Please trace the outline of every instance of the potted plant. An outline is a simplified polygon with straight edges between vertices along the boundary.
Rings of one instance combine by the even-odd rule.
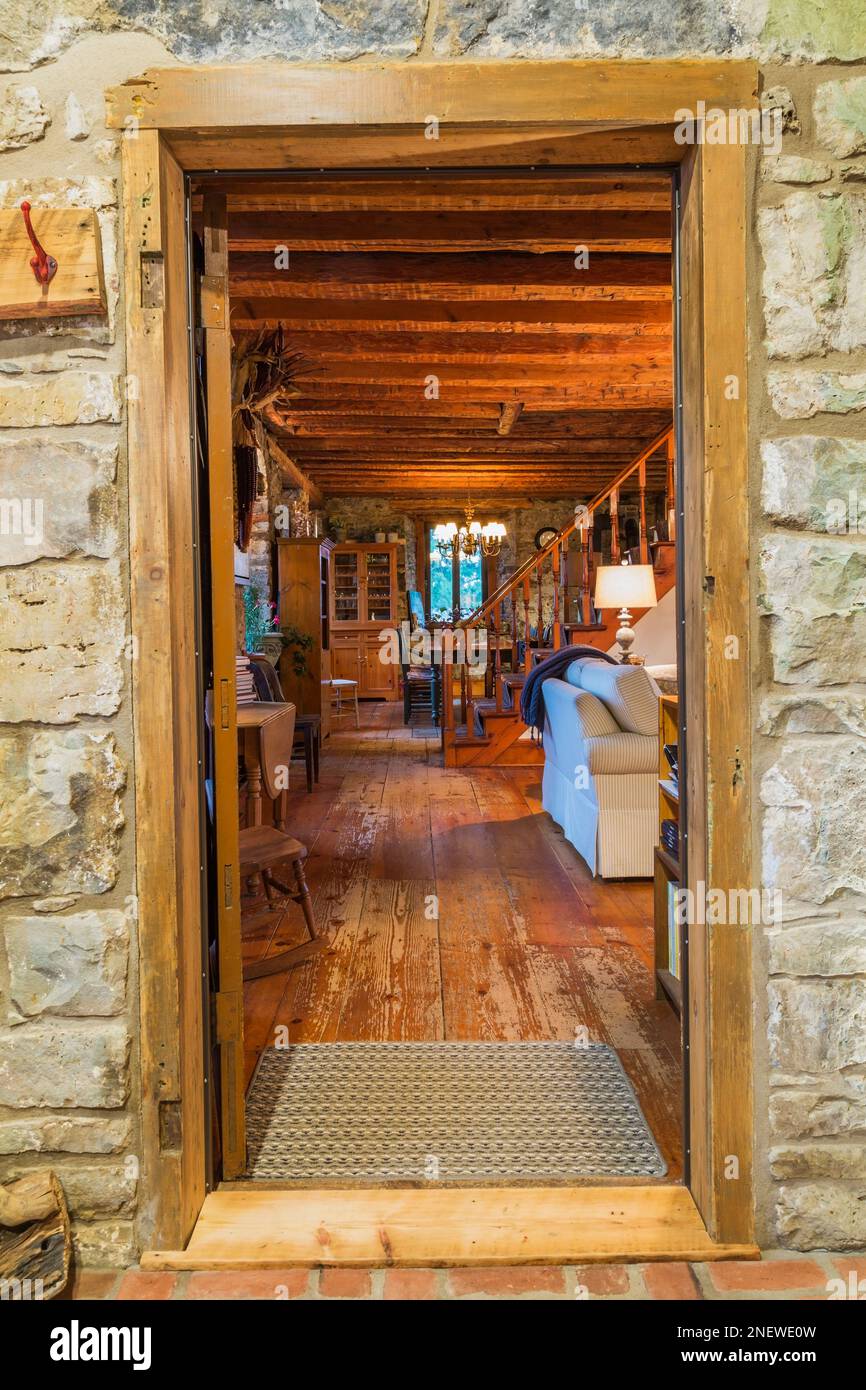
[[[340,515],[336,514],[330,517],[328,521],[328,528],[331,535],[334,540],[339,543],[345,540],[347,535],[348,525],[347,519]]]
[[[314,646],[314,637],[290,624],[281,629],[285,645],[289,652],[293,674],[299,678],[306,676],[308,671],[306,655]]]
[[[243,588],[243,599],[245,619],[245,644],[247,653],[266,654],[263,645],[265,638],[279,629],[279,620],[276,613],[276,606],[268,599],[259,582],[253,582]]]

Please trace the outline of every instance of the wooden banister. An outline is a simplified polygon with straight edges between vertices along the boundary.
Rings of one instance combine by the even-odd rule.
[[[641,495],[641,525],[642,557],[646,539],[645,513],[646,461],[663,445],[668,445],[668,459],[672,459],[673,441],[673,427],[669,426],[661,432],[592,499],[583,512],[592,516],[598,508],[609,502],[615,491],[618,497],[623,483],[640,470],[639,487]],[[522,563],[461,625],[466,627],[488,617],[496,604],[509,595],[514,596],[525,580],[528,586],[529,576],[540,568],[557,547],[577,530],[582,529],[580,521],[576,520],[568,524],[548,546]],[[528,587],[523,593],[528,596]]]

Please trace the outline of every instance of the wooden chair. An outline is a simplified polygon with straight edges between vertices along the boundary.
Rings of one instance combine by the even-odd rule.
[[[441,685],[440,672],[435,666],[413,662],[411,648],[401,636],[400,645],[404,724],[409,725],[415,711],[427,712],[433,725],[439,725]]]
[[[331,719],[335,720],[344,717],[350,717],[354,711],[355,724],[356,728],[360,728],[358,697],[358,681],[347,678],[333,678],[322,682],[322,684],[330,687],[329,695],[331,702]],[[343,709],[343,695],[353,696],[354,708]]]
[[[278,894],[299,903],[302,909],[309,937],[307,942],[244,966],[244,980],[257,979],[294,968],[326,947],[328,939],[317,932],[311,899],[302,864],[308,852],[302,843],[273,826],[260,825],[242,829],[239,836],[241,877],[246,880],[258,875],[262,881],[270,905]],[[280,865],[291,866],[295,881],[294,889],[277,876],[275,869]]]
[[[314,783],[319,781],[320,735],[321,716],[317,714],[296,714],[294,740],[294,748],[303,754],[305,765],[307,791],[312,793]],[[260,699],[280,703],[285,700],[276,669],[267,657],[260,654],[250,654],[249,661],[258,681]]]

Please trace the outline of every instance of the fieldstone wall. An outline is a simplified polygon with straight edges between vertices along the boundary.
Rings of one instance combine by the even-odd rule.
[[[758,652],[755,760],[764,880],[783,892],[783,920],[766,932],[757,967],[768,974],[766,1019],[768,1108],[758,1114],[759,1153],[767,1143],[766,1211],[781,1242],[800,1248],[862,1246],[866,1240],[863,1181],[866,1176],[866,979],[866,844],[862,830],[866,808],[866,684],[866,241],[866,78],[860,68],[788,72],[801,129],[784,137],[783,157],[764,166],[757,219],[762,271],[763,342],[752,344],[765,369],[766,398],[755,402],[760,427],[756,573]]]
[[[153,65],[244,60],[493,59],[510,57],[754,55],[787,122],[782,153],[756,155],[751,263],[751,496],[733,501],[731,525],[752,511],[754,599],[755,836],[765,885],[784,892],[784,920],[755,933],[755,1118],[759,1235],[765,1243],[849,1248],[866,1244],[866,1205],[861,1201],[866,1125],[866,863],[864,859],[864,560],[866,428],[866,0],[817,5],[811,0],[611,0],[593,6],[566,0],[356,0],[350,5],[166,5],[156,0],[47,0],[38,7],[0,0],[0,206],[93,206],[100,218],[110,303],[108,320],[5,325],[0,330],[0,461],[3,681],[0,739],[0,1148],[5,1175],[49,1160],[60,1172],[75,1214],[76,1242],[85,1261],[127,1263],[136,1249],[138,1108],[137,1039],[138,960],[132,827],[129,641],[124,356],[118,270],[118,149],[103,120],[103,91]]]

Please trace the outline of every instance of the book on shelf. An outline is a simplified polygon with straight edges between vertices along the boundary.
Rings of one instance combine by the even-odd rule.
[[[677,979],[681,979],[681,951],[680,947],[681,937],[680,925],[678,921],[677,898],[679,887],[677,883],[669,881],[667,885],[668,946],[668,968],[671,974]]]

